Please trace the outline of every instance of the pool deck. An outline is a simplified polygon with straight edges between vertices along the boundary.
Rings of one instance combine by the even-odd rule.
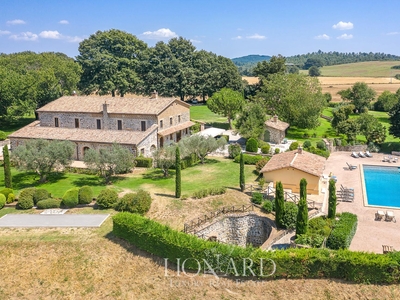
[[[371,165],[394,166],[400,166],[400,162],[394,163],[383,162],[382,160],[385,155],[380,153],[373,153],[373,158],[354,158],[350,156],[351,152],[333,152],[330,156],[326,163],[324,173],[328,175],[331,171],[338,179],[336,187],[339,189],[341,184],[346,187],[354,188],[354,202],[338,202],[337,212],[350,212],[358,215],[358,224],[357,231],[350,246],[350,250],[359,251],[365,251],[378,253],[382,253],[382,245],[390,245],[396,250],[400,250],[400,209],[370,207],[364,205],[364,195],[360,164]],[[389,210],[393,211],[398,222],[388,222],[383,219],[380,221],[375,221],[375,214],[378,209],[384,211]],[[346,162],[357,166],[357,169],[349,171]],[[324,212],[327,212],[327,203],[324,204]],[[393,195],[395,198],[399,195]]]

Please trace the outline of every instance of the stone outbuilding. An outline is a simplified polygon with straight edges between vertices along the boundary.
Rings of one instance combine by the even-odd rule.
[[[273,182],[275,187],[277,181],[281,181],[284,189],[291,189],[293,193],[299,193],[300,189],[300,180],[304,177],[307,181],[307,194],[314,194],[318,195],[320,191],[320,185],[326,160],[324,157],[304,151],[300,147],[299,149],[274,155],[266,165],[261,169],[260,174],[261,172],[266,182]]]
[[[274,115],[274,116],[265,122],[266,129],[265,133],[264,138],[265,141],[270,142],[274,144],[279,144],[284,140],[286,133],[287,128],[290,126],[289,124],[280,120],[279,120],[277,115]]]
[[[190,105],[175,98],[159,98],[155,92],[152,97],[136,97],[64,96],[42,107],[37,110],[38,120],[9,135],[11,150],[29,139],[65,140],[73,142],[76,148],[74,155],[74,160],[83,160],[84,152],[89,148],[95,149],[109,146],[116,143],[128,148],[133,154],[138,155],[150,156],[153,150],[178,141],[185,136],[191,135],[189,129],[194,123],[190,121]]]

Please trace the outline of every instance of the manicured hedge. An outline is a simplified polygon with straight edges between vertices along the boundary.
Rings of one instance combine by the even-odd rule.
[[[5,202],[9,203],[13,203],[15,200],[15,195],[13,193],[9,193],[11,194],[8,194],[7,201]]]
[[[9,188],[5,188],[1,190],[0,189],[0,194],[3,194],[6,198],[7,199],[9,194],[13,193],[13,189]]]
[[[84,186],[80,188],[78,192],[78,200],[79,204],[89,204],[92,202],[93,198],[93,189],[89,186]]]
[[[36,205],[39,201],[47,199],[52,197],[51,196],[50,193],[46,190],[42,188],[38,188],[40,189],[36,189],[34,194],[33,195],[34,204]]]
[[[226,192],[226,188],[224,187],[212,187],[214,188],[209,188],[196,191],[193,195],[192,197],[196,199],[199,199],[204,198],[208,196],[211,196],[225,194]]]
[[[133,213],[137,213],[142,215],[149,211],[150,207],[151,207],[152,199],[149,193],[143,190],[140,190],[136,193],[131,193],[125,194],[122,198],[118,200],[117,204],[115,206],[115,210],[120,211],[125,211]]]
[[[365,283],[388,283],[395,284],[400,282],[400,253],[396,252],[384,255],[371,253],[353,252],[346,250],[310,249],[294,249],[271,251],[265,251],[258,248],[247,247],[247,248],[202,240],[194,236],[175,230],[139,215],[125,212],[113,216],[113,235],[122,238],[141,249],[168,260],[170,266],[179,259],[181,263],[187,259],[185,266],[186,271],[190,269],[197,271],[199,265],[195,259],[201,262],[203,258],[209,262],[218,255],[228,259],[220,260],[220,270],[227,270],[231,275],[235,271],[232,267],[232,260],[238,268],[243,265],[243,259],[251,258],[254,264],[250,267],[256,275],[259,275],[260,259],[263,259],[264,266],[268,266],[266,262],[270,259],[276,264],[276,270],[271,278],[334,278]],[[205,264],[201,263],[200,267],[204,268]]]
[[[136,163],[136,167],[151,168],[153,165],[153,159],[148,157],[139,156],[135,158]]]
[[[33,207],[34,205],[34,203],[33,196],[36,190],[37,189],[33,187],[31,188],[26,188],[21,191],[19,195],[18,202],[18,208],[23,209],[29,209]]]
[[[252,193],[252,197],[251,199],[252,203],[256,204],[261,205],[263,201],[263,194],[258,192],[254,192]]]
[[[112,208],[118,201],[118,194],[115,190],[109,189],[105,189],[101,191],[96,200],[97,205],[102,209]]]
[[[246,145],[246,151],[251,152],[257,152],[258,150],[258,141],[256,139],[252,138],[251,138],[247,140]]]
[[[257,155],[243,154],[244,164],[250,165],[254,165],[264,157],[260,155]],[[240,155],[239,155],[235,157],[234,162],[239,163],[240,161]]]
[[[327,240],[327,247],[331,249],[348,249],[357,229],[357,215],[345,212],[339,216],[339,220],[336,222],[334,227],[330,235]]]
[[[41,209],[60,208],[61,204],[61,200],[57,199],[50,198],[48,199],[42,200],[37,203],[37,208],[40,209]]]
[[[3,208],[6,203],[6,197],[2,194],[0,194],[0,209]]]
[[[79,202],[78,194],[79,190],[79,188],[71,188],[65,192],[62,198],[62,200],[61,205],[68,208],[72,208],[77,206]]]

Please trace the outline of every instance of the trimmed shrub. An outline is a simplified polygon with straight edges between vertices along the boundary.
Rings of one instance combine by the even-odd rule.
[[[130,193],[126,194],[119,200],[115,206],[116,211],[125,211],[133,213],[137,213],[142,215],[149,211],[152,201],[150,194],[148,192],[141,190],[140,190],[136,193]]]
[[[253,274],[260,275],[260,260],[263,259],[266,268],[264,274],[268,274],[270,269],[265,262],[271,259],[277,266],[272,278],[276,279],[281,278],[337,278],[362,283],[374,284],[381,283],[396,284],[400,282],[400,267],[399,263],[400,257],[400,252],[390,253],[386,255],[345,250],[313,249],[288,249],[284,251],[261,251],[252,247],[242,247],[203,240],[193,235],[178,231],[137,214],[125,212],[113,216],[113,234],[117,237],[124,239],[138,248],[161,258],[168,259],[168,263],[176,263],[180,259],[180,264],[185,260],[185,268],[197,272],[199,267],[198,263],[206,259],[215,270],[227,270],[227,275],[235,276],[235,274],[243,264],[243,258],[250,257],[254,263],[248,266],[255,273],[247,272],[247,277]],[[217,262],[210,260],[210,253],[213,253],[212,257],[219,256],[226,258]],[[202,271],[211,270],[205,263],[200,265]]]
[[[135,158],[136,163],[136,167],[151,168],[153,165],[153,159],[148,157],[139,156]]]
[[[312,143],[311,145],[311,141],[307,140],[305,142],[304,140],[303,147],[305,149],[306,149],[310,147],[311,147]]]
[[[6,139],[7,137],[6,133],[2,131],[0,131],[0,141],[2,141]]]
[[[13,193],[9,193],[11,194],[8,194],[7,201],[7,203],[13,203],[15,200],[15,195]]]
[[[187,168],[190,167],[195,166],[199,161],[199,160],[198,156],[194,153],[192,153],[192,154],[182,159],[181,160],[181,168],[182,170]]]
[[[269,144],[267,142],[267,144],[262,146],[261,148],[261,152],[264,154],[268,154],[269,153],[271,148]]]
[[[323,157],[328,158],[329,158],[330,154],[331,153],[327,150],[324,150],[318,149],[313,146],[312,146],[305,150],[311,153],[316,154]]]
[[[0,194],[3,194],[6,198],[7,199],[9,194],[13,193],[13,189],[9,188],[5,188],[1,190],[0,189]]]
[[[265,157],[263,158],[256,163],[255,167],[257,172],[259,173],[264,166],[268,163],[269,159],[270,158],[265,158]]]
[[[81,186],[83,187],[79,188],[78,195],[78,203],[81,204],[89,204],[92,202],[93,198],[93,189],[89,186]]]
[[[33,207],[34,205],[34,203],[33,196],[36,190],[36,188],[32,187],[31,188],[27,188],[22,190],[19,195],[18,200],[18,208],[23,209],[29,209]]]
[[[253,192],[252,195],[252,200],[251,198],[252,203],[256,204],[261,205],[263,200],[263,196],[262,193],[257,192]]]
[[[322,246],[324,240],[324,236],[317,234],[310,234],[306,233],[308,234],[302,234],[297,236],[295,241],[297,245],[298,244],[303,245],[308,245],[314,248],[318,248]]]
[[[50,193],[46,190],[42,188],[38,188],[40,189],[36,189],[35,193],[33,195],[34,204],[36,205],[39,201],[47,199],[52,197],[51,196]]]
[[[199,199],[204,198],[208,196],[211,196],[225,194],[226,192],[226,188],[224,187],[214,187],[212,188],[204,189],[196,191],[193,195],[192,197],[195,199]]]
[[[296,223],[298,211],[298,208],[296,204],[292,202],[285,202],[284,207],[284,213],[282,219],[282,227],[288,229],[293,229],[296,227]]]
[[[292,142],[289,147],[289,150],[293,151],[294,150],[298,149],[299,145],[299,143],[297,142]]]
[[[234,144],[232,144],[228,146],[229,159],[230,158],[235,158],[241,154],[242,150],[241,146],[237,143]]]
[[[316,145],[317,148],[322,150],[326,150],[326,145],[324,141],[318,141]]]
[[[272,212],[273,205],[271,201],[268,200],[266,201],[262,204],[262,208],[265,212],[270,213]]]
[[[118,195],[116,191],[111,189],[103,189],[98,196],[96,201],[98,206],[102,209],[112,208],[118,201]]]
[[[61,204],[61,200],[57,199],[49,198],[50,199],[40,200],[37,204],[37,208],[40,209],[41,209],[60,208]]]
[[[62,200],[61,205],[68,208],[72,208],[77,206],[79,202],[78,194],[79,192],[79,188],[71,188],[65,192],[62,198]]]
[[[2,194],[0,194],[0,209],[2,209],[6,203],[6,197]]]
[[[275,154],[279,154],[280,153],[280,149],[279,148],[275,148],[274,152]]]
[[[357,227],[357,215],[345,212],[339,216],[339,220],[336,222],[334,227],[330,235],[327,240],[327,247],[331,249],[348,249],[356,231]]]
[[[247,140],[246,145],[246,151],[251,152],[256,152],[254,153],[258,152],[258,141],[256,140],[257,139],[251,138]]]
[[[243,158],[244,164],[250,165],[254,165],[263,158],[261,155],[255,155],[247,154],[243,154]],[[236,158],[235,156],[234,162],[239,163],[240,163],[240,156],[239,154]]]

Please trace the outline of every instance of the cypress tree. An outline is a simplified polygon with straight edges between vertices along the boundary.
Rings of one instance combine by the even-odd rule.
[[[328,209],[328,218],[332,219],[335,218],[336,214],[337,199],[336,196],[336,186],[335,181],[331,179],[329,182],[329,190]]]
[[[308,209],[306,197],[307,193],[307,183],[306,179],[302,178],[300,182],[300,200],[298,204],[298,212],[296,224],[296,236],[307,233],[308,225]]]
[[[244,162],[243,153],[241,153],[240,156],[240,188],[243,193],[245,189],[245,181],[244,166]]]
[[[278,228],[282,228],[283,226],[283,219],[285,211],[284,202],[284,195],[283,186],[282,184],[279,180],[276,184],[275,199],[275,218],[276,224]]]
[[[10,165],[10,160],[9,156],[8,145],[5,145],[3,148],[4,167],[4,177],[5,187],[8,188],[12,189],[12,179]]]
[[[180,151],[179,147],[176,147],[176,158],[175,162],[176,178],[176,183],[175,196],[176,198],[180,198],[181,196],[181,164]]]

